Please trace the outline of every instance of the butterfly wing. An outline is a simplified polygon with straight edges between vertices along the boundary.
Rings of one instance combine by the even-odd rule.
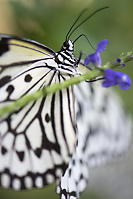
[[[66,171],[62,177],[57,188],[57,193],[61,195],[61,199],[67,198],[78,198],[80,193],[83,192],[87,185],[89,177],[88,172],[88,168],[99,166],[111,160],[116,157],[120,156],[127,151],[130,142],[131,134],[131,121],[129,116],[124,112],[123,107],[119,99],[114,92],[109,89],[102,88],[98,83],[91,83],[83,82],[78,85],[74,86],[74,90],[76,105],[76,111],[77,119],[76,117],[77,125],[77,141],[76,148],[73,154],[72,158]]]
[[[39,43],[32,40],[27,39],[5,34],[0,34],[0,87],[1,87],[12,78],[11,77],[25,69],[32,64],[38,61],[40,61],[46,58],[49,58],[54,56],[55,52],[49,48]]]
[[[89,84],[85,82],[76,87],[76,95],[78,111],[77,120],[79,135],[83,133],[83,131],[86,136],[85,141],[83,149],[86,155],[89,167],[95,167],[111,160],[116,157],[120,156],[125,153],[128,148],[131,138],[131,120],[129,116],[125,113],[121,101],[117,95],[110,89],[104,88],[98,83]],[[85,127],[83,128],[81,127],[81,123]]]
[[[73,151],[75,140],[75,122],[74,101],[73,90],[71,87],[39,99],[18,110],[7,116],[4,116],[0,121],[0,185],[8,188],[8,186],[17,190],[24,189],[29,189],[33,187],[42,187],[51,183],[56,179],[60,177],[65,170]],[[47,49],[49,55],[41,54],[42,58],[34,56],[27,58],[26,62],[22,58],[26,48],[32,56],[33,50],[22,46],[25,44],[20,45],[21,42],[25,42],[25,39],[15,40],[15,44],[14,47],[8,43],[8,51],[2,53],[1,58],[3,61],[3,65],[1,71],[2,78],[9,79],[1,85],[0,92],[0,105],[1,107],[7,104],[11,103],[30,92],[36,91],[49,85],[56,82],[61,82],[70,77],[69,75],[63,76],[55,68],[56,64],[51,57],[53,57]],[[19,43],[19,51],[22,47],[22,57],[18,58],[16,66],[13,65],[14,61],[7,65],[8,58],[10,61],[10,55],[20,55],[15,51],[16,41]],[[9,65],[10,73],[11,74],[10,79],[6,78]],[[12,38],[5,37],[6,43],[12,40]],[[28,46],[32,43],[27,40],[25,46]],[[32,59],[35,62],[28,64]],[[18,64],[24,62],[25,62],[23,66]]]

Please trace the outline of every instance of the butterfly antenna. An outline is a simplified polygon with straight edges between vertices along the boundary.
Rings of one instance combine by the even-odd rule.
[[[88,42],[91,47],[95,50],[96,50],[93,46],[89,39],[88,38],[85,34],[82,34],[78,36],[73,42],[73,44],[79,39],[82,37],[86,37],[85,38]]]
[[[76,19],[72,26],[70,28],[67,34],[66,35],[66,42],[68,40],[69,36],[69,34],[73,28],[80,18],[87,10],[88,9],[83,9],[85,10],[82,10],[78,17]]]
[[[105,9],[110,8],[107,6],[96,10],[90,15],[86,18],[78,25],[72,30],[72,28],[69,28],[73,31],[70,32],[69,30],[70,35],[69,33],[69,37],[67,33],[67,39],[71,38],[70,37],[75,31],[77,29],[89,19],[97,13]],[[74,26],[76,24],[75,22]]]

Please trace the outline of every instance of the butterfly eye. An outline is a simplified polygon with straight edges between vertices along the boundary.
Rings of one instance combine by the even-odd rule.
[[[69,44],[68,41],[65,41],[63,45],[65,48],[69,48]]]

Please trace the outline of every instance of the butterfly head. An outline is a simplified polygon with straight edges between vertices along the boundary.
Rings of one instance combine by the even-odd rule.
[[[63,44],[60,51],[58,51],[56,56],[55,59],[56,57],[56,62],[59,63],[63,64],[66,63],[72,65],[70,64],[74,65],[76,61],[76,57],[75,59],[73,52],[74,52],[74,43],[70,40],[66,40]]]
[[[67,40],[63,43],[62,50],[73,52],[74,48],[74,45],[72,41],[70,40],[67,41]]]
[[[60,50],[60,51],[57,52],[55,57],[55,61],[58,65],[58,70],[59,70],[66,73],[73,74],[77,74],[77,72],[75,68],[77,68],[78,67],[77,60],[74,55],[73,53],[74,51],[74,43],[70,40],[66,40],[63,44]]]

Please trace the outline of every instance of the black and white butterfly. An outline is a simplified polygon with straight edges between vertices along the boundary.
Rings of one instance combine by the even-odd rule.
[[[129,142],[131,129],[130,120],[125,114],[116,96],[96,83],[89,83],[85,82],[78,85],[64,89],[53,94],[48,95],[28,104],[16,111],[0,118],[0,185],[6,188],[12,188],[16,190],[36,188],[39,188],[57,181],[57,193],[60,194],[61,199],[74,199],[78,198],[80,193],[85,189],[88,181],[88,167],[94,167],[106,162],[116,156],[120,155],[127,149]],[[80,59],[76,59],[74,55],[74,42],[68,39],[64,42],[60,51],[56,53],[46,46],[35,41],[10,35],[0,34],[0,107],[9,104],[26,95],[46,87],[51,84],[63,81],[72,77],[83,73],[84,66],[80,63]],[[72,33],[71,28],[68,36]]]

